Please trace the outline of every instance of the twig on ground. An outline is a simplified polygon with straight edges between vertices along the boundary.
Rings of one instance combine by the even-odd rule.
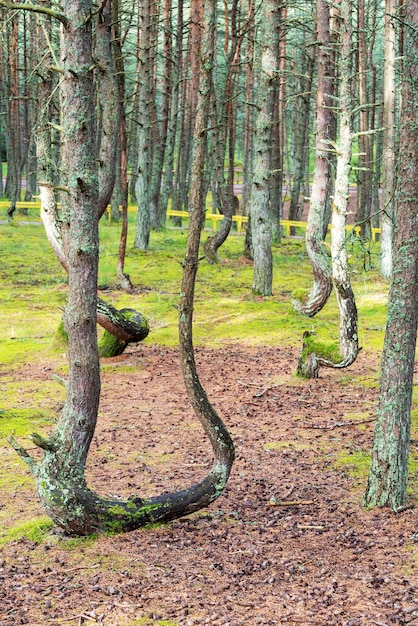
[[[91,617],[85,614],[78,614],[76,615],[71,617],[65,618],[60,618],[61,623],[62,622],[66,622],[78,620],[78,624],[82,624],[82,620],[97,621],[96,618]]]
[[[278,387],[278,385],[275,385],[267,387],[260,392],[254,394],[254,397],[261,397],[267,392]]]
[[[298,426],[299,428],[306,429],[332,430],[336,428],[348,426],[353,426],[374,422],[377,418],[372,418],[364,420],[352,420],[345,422],[338,422],[334,424],[324,425],[304,425]]]
[[[262,386],[263,383],[249,382],[247,382],[237,379],[236,383],[246,387],[254,386],[258,387]]]
[[[72,568],[64,570],[63,569],[64,573],[68,573],[80,570],[87,569],[91,569],[100,567],[103,564],[99,563],[96,563],[98,564],[91,565],[79,566]]]
[[[277,498],[271,497],[268,504],[271,506],[291,506],[310,505],[314,504],[314,500],[306,500],[284,501],[279,501],[275,499]]]

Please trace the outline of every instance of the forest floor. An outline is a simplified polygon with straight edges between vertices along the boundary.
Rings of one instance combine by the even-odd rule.
[[[38,543],[22,538],[6,545],[0,553],[0,625],[60,625],[103,624],[111,626],[140,624],[238,626],[291,624],[325,626],[372,626],[418,624],[418,544],[413,540],[418,527],[416,509],[395,514],[387,510],[363,510],[361,503],[367,476],[368,455],[371,448],[377,394],[376,375],[378,364],[362,353],[349,371],[321,370],[318,380],[303,381],[294,377],[297,349],[227,346],[223,349],[198,349],[196,356],[200,376],[211,401],[229,428],[236,444],[236,461],[225,493],[208,509],[169,524],[152,527],[122,535],[69,540],[51,532]],[[91,450],[87,472],[90,486],[104,494],[149,495],[184,487],[203,476],[211,465],[211,452],[186,398],[176,350],[142,345],[103,364],[102,395],[98,426]],[[27,492],[16,489],[11,502],[2,502],[3,507],[40,515],[34,488]],[[40,381],[50,379],[50,367],[41,362],[13,375]]]

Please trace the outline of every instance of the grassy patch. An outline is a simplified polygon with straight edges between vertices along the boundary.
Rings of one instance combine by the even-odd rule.
[[[232,235],[221,249],[222,264],[210,265],[203,260],[200,264],[196,288],[195,321],[195,344],[219,347],[226,343],[239,342],[253,345],[300,344],[303,331],[314,330],[318,341],[338,341],[339,314],[333,294],[323,311],[312,321],[294,312],[290,302],[293,293],[306,293],[312,282],[310,265],[305,250],[303,241],[284,238],[282,243],[273,249],[274,261],[273,296],[264,298],[251,294],[252,265],[243,258],[244,237]],[[42,353],[43,357],[54,349],[54,337],[60,322],[66,299],[66,275],[51,250],[41,226],[21,225],[14,228],[4,224],[0,230],[0,243],[5,261],[0,282],[0,298],[6,309],[0,321],[0,363],[10,368],[24,359],[29,362]],[[116,290],[116,265],[119,241],[120,225],[103,221],[100,226],[100,251],[99,284],[103,289],[100,295],[118,308],[129,307],[137,309],[150,320],[151,332],[145,341],[171,347],[178,344],[177,313],[181,279],[181,265],[184,255],[187,232],[181,229],[167,229],[158,233],[152,233],[150,250],[144,252],[133,249],[134,228],[131,222],[125,268],[137,289],[134,295]],[[364,349],[379,350],[382,345],[385,318],[387,285],[373,272],[354,275],[354,287],[359,311],[360,343]],[[203,242],[209,234],[206,230],[202,235]]]
[[[343,453],[338,456],[335,462],[335,466],[339,469],[343,469],[353,479],[363,480],[367,478],[371,460],[371,454],[363,451],[354,451],[347,453]]]
[[[42,411],[26,408],[24,409],[10,409],[0,411],[0,445],[5,445],[7,436],[12,435],[19,437],[26,437],[31,434],[34,430],[42,430],[46,427],[50,427],[55,418],[50,413],[46,413]]]
[[[53,526],[53,522],[45,516],[41,516],[34,519],[19,523],[8,528],[6,532],[0,532],[0,547],[2,547],[6,544],[15,541],[20,541],[24,540],[38,544],[43,542],[48,535]]]

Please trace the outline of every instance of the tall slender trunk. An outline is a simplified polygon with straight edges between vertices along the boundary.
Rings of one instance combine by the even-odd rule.
[[[243,139],[243,180],[242,203],[242,211],[243,215],[248,215],[249,211],[249,200],[251,192],[251,180],[253,148],[254,105],[253,107],[254,92],[254,0],[249,0],[248,11],[248,26],[246,36],[246,57],[245,80],[245,119]]]
[[[112,5],[112,34],[118,90],[119,124],[119,139],[118,141],[119,153],[118,163],[119,169],[117,178],[119,183],[121,204],[122,208],[122,226],[118,254],[117,269],[116,273],[120,286],[129,292],[133,287],[129,275],[125,273],[124,269],[127,243],[128,229],[128,189],[127,134],[125,104],[125,71],[120,30],[120,7],[119,0],[113,0]]]
[[[396,0],[385,0],[385,50],[383,106],[384,110],[383,116],[384,136],[383,159],[382,206],[381,258],[380,273],[383,278],[390,278],[392,271],[392,236],[395,194],[396,123],[395,118],[395,75],[396,53],[396,30],[395,26]]]
[[[7,59],[5,70],[7,77],[5,84],[8,89],[6,101],[7,159],[8,167],[6,185],[6,194],[10,201],[10,207],[8,211],[9,217],[12,217],[16,209],[16,202],[20,200],[21,184],[21,139],[20,92],[19,49],[18,45],[19,37],[19,14],[17,11],[9,20],[5,27],[6,28],[7,48]]]
[[[231,15],[226,22],[226,39],[224,48],[227,54],[223,71],[225,78],[217,77],[216,83],[213,88],[213,107],[215,111],[215,118],[214,123],[215,129],[212,133],[212,148],[213,178],[215,193],[213,194],[215,207],[222,213],[224,217],[215,234],[207,239],[204,246],[205,256],[209,262],[216,263],[219,259],[217,251],[227,238],[230,232],[232,224],[232,218],[236,210],[236,203],[233,186],[234,168],[234,146],[233,133],[231,129],[234,125],[234,119],[232,113],[232,105],[234,94],[234,79],[239,63],[240,48],[242,41],[242,34],[238,34],[237,27],[237,0],[232,2]],[[225,160],[227,156],[227,144],[229,138],[229,166],[225,177]],[[227,28],[229,22],[231,26],[230,37]]]
[[[262,18],[259,49],[259,74],[256,123],[255,130],[252,193],[251,191],[251,224],[254,260],[253,278],[252,285],[253,292],[263,295],[271,295],[272,291],[273,269],[272,248],[272,233],[270,197],[271,154],[271,137],[273,122],[274,100],[274,83],[278,70],[278,40],[281,14],[280,3],[276,0],[266,0],[262,7]]]
[[[177,14],[177,19],[175,41],[175,45],[173,47],[167,33],[166,41],[166,45],[172,51],[170,56],[171,64],[167,69],[169,73],[169,87],[172,100],[170,110],[170,116],[167,131],[167,140],[165,170],[163,174],[162,189],[160,197],[160,203],[159,214],[165,216],[168,207],[169,197],[173,190],[175,155],[175,150],[177,143],[179,112],[179,107],[182,60],[183,28],[183,4],[179,3]]]
[[[98,157],[98,182],[99,186],[98,207],[99,220],[104,213],[111,199],[115,182],[116,158],[118,143],[119,115],[118,94],[112,38],[112,0],[105,0],[97,16],[94,43],[96,58],[100,59],[97,78],[98,94],[101,116]]]
[[[304,198],[300,196],[303,189],[306,169],[309,158],[309,123],[314,62],[314,46],[303,44],[302,49],[305,50],[302,57],[302,67],[300,70],[302,75],[297,82],[299,91],[299,95],[295,103],[294,164],[294,176],[290,199],[289,212],[289,220],[300,220],[302,216],[304,205]]]
[[[372,135],[367,133],[371,130],[370,122],[371,118],[368,106],[370,103],[367,76],[369,64],[369,57],[366,40],[365,0],[358,0],[357,12],[358,16],[358,52],[357,57],[358,61],[358,93],[360,110],[359,115],[359,147],[357,187],[357,207],[356,222],[360,224],[362,237],[368,239],[371,237],[371,225],[370,220],[372,197],[372,170],[373,166],[372,143]]]
[[[151,164],[150,158],[151,144],[150,93],[151,69],[149,64],[150,36],[150,0],[141,0],[141,12],[140,16],[141,38],[139,54],[140,58],[139,95],[138,138],[138,156],[136,190],[138,207],[134,247],[143,250],[148,250],[151,228],[151,201],[150,192]]]
[[[274,105],[272,135],[271,160],[272,166],[270,190],[271,198],[272,226],[272,241],[278,244],[281,240],[282,231],[280,222],[282,218],[283,208],[283,127],[284,122],[283,115],[283,103],[280,101],[283,96],[282,89],[282,85],[284,78],[284,72],[282,72],[282,65],[285,61],[281,58],[285,54],[286,44],[286,28],[283,17],[285,13],[285,7],[281,5],[280,10],[282,15],[281,19],[279,35],[277,45],[278,45],[279,71],[274,82]]]
[[[418,22],[418,4],[415,0],[406,4],[405,31],[406,36],[403,75],[402,106],[400,122],[400,142],[397,196],[395,219],[393,257],[393,277],[389,293],[386,330],[383,351],[379,401],[372,453],[372,459],[364,501],[365,506],[391,507],[395,511],[404,505],[407,497],[408,463],[410,440],[410,420],[418,319],[418,225],[417,214],[418,180],[416,172],[416,165],[418,158],[417,138],[418,130],[418,73],[416,61],[418,54],[418,39],[416,26]]]

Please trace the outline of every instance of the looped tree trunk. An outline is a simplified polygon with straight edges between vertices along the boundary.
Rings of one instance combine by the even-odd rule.
[[[64,92],[64,120],[76,119],[75,125],[66,130],[65,155],[70,173],[81,172],[86,183],[81,188],[74,176],[70,177],[69,202],[70,215],[66,254],[69,277],[69,293],[65,316],[65,324],[68,334],[69,370],[66,398],[61,416],[52,434],[47,438],[34,434],[32,441],[45,452],[39,464],[12,437],[9,441],[34,474],[39,498],[44,509],[56,524],[71,534],[82,535],[105,531],[126,531],[136,529],[150,522],[167,521],[193,512],[207,505],[221,494],[228,478],[234,458],[234,446],[225,426],[210,403],[200,383],[195,366],[192,338],[192,321],[195,278],[197,270],[201,227],[204,217],[202,194],[202,174],[206,149],[207,103],[206,98],[213,60],[216,1],[205,3],[205,29],[201,47],[209,53],[202,56],[201,83],[194,141],[191,196],[192,207],[179,310],[180,344],[181,365],[186,389],[196,414],[211,442],[214,454],[212,469],[204,478],[187,489],[150,498],[131,497],[125,500],[103,497],[89,489],[83,474],[97,419],[100,393],[100,372],[96,328],[98,247],[97,206],[95,194],[95,159],[90,158],[93,152],[94,138],[91,126],[85,124],[76,107],[82,101],[86,115],[92,115],[94,100],[89,69],[91,62],[91,7],[79,2],[63,32],[64,59],[73,72],[65,71],[61,87]],[[70,0],[64,0],[63,9],[69,8]]]

